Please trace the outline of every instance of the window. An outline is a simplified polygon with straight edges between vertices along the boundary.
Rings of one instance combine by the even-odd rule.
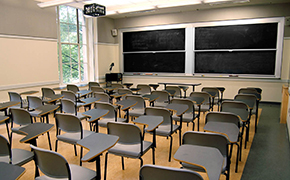
[[[87,50],[86,33],[85,20],[82,11],[68,6],[59,6],[58,9],[59,36],[59,41],[58,45],[59,51],[59,68],[61,84],[74,83],[87,82],[88,75],[87,74]]]

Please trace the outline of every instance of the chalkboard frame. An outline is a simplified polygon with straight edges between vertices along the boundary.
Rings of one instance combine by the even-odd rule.
[[[276,17],[274,18],[264,18],[250,19],[232,20],[222,21],[208,22],[194,23],[182,24],[168,25],[154,26],[133,28],[119,29],[120,55],[120,70],[126,75],[148,75],[153,73],[140,72],[124,72],[124,62],[123,55],[128,52],[123,52],[123,46],[122,48],[123,40],[123,32],[141,31],[170,29],[179,28],[186,28],[185,57],[185,73],[163,73],[157,72],[152,75],[166,76],[182,76],[213,77],[227,77],[250,78],[264,78],[277,79],[281,78],[282,55],[283,45],[284,21],[285,17]],[[242,74],[244,73],[236,74],[214,73],[194,73],[195,65],[195,53],[203,50],[195,50],[194,44],[195,30],[196,27],[219,26],[243,25],[246,24],[258,24],[260,23],[278,23],[277,38],[277,45],[275,49],[276,53],[275,68],[275,73],[270,75],[258,74]],[[248,49],[214,49],[213,51],[224,51],[228,52],[243,51],[248,51]],[[265,49],[258,49],[262,51]],[[134,53],[139,53],[138,51]],[[151,53],[156,53],[155,51]]]

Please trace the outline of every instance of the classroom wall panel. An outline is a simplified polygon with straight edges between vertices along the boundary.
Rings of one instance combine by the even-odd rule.
[[[104,81],[105,75],[105,74],[110,72],[109,70],[111,62],[112,63],[114,63],[114,66],[111,72],[114,73],[118,73],[120,68],[119,55],[119,48],[118,44],[109,44],[99,43],[97,47],[98,47],[98,78],[100,81]]]
[[[0,90],[10,89],[28,86],[36,86],[42,84],[55,83],[59,81],[58,72],[57,42],[53,40],[28,39],[18,38],[4,37],[0,37],[0,47],[1,51],[0,56],[1,63],[0,70],[1,83],[0,84]]]
[[[33,0],[0,0],[0,20],[1,24],[0,29],[0,34],[13,35],[22,36],[39,37],[52,38],[56,39],[57,35],[56,12],[55,7],[45,8],[41,8],[37,6],[37,2]]]

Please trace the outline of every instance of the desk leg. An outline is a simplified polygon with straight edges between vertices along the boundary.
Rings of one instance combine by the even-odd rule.
[[[127,118],[126,116],[126,121],[128,124],[129,120],[129,109],[128,109],[126,110],[125,110]]]
[[[100,156],[101,155],[97,156],[95,160],[96,160],[96,178],[97,180],[101,180],[101,171],[100,160]]]
[[[181,146],[181,135],[182,127],[182,123],[183,115],[181,115],[180,118],[180,124],[179,137],[179,146]]]
[[[156,147],[156,130],[154,128],[153,135],[153,145],[155,149]]]
[[[259,100],[257,100],[256,103],[256,112],[255,116],[256,114],[255,119],[255,134],[257,131],[257,124],[258,116],[259,104]]]

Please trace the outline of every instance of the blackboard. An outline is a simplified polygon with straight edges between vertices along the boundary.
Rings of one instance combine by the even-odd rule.
[[[185,28],[182,28],[178,29],[174,29],[158,30],[142,31],[124,32],[123,35],[123,52],[149,51],[155,51],[176,50],[185,50]]]
[[[124,54],[124,72],[152,72],[171,73],[184,73],[185,69],[185,52],[169,52],[167,53],[136,53]]]
[[[278,23],[263,23],[261,24],[235,25],[223,26],[199,27],[195,28],[195,50],[223,49],[253,49],[276,48],[277,38]]]
[[[195,73],[205,73],[228,74],[247,74],[270,75],[274,75],[275,71],[275,63],[276,51],[261,51],[259,52],[248,51],[244,52],[201,52],[195,53]]]

